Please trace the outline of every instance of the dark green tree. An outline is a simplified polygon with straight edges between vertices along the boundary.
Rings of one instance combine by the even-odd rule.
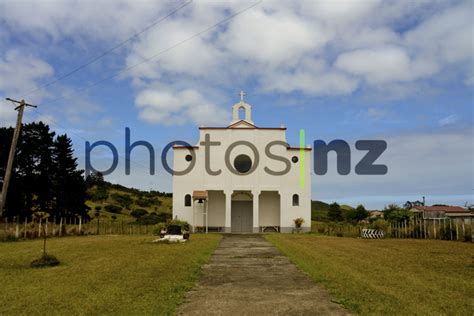
[[[352,222],[357,222],[365,220],[369,215],[369,213],[365,208],[364,206],[360,204],[356,208],[351,210],[347,212],[347,219]]]
[[[342,211],[339,204],[335,202],[329,205],[328,214],[328,219],[331,221],[342,221],[343,219]]]
[[[54,183],[55,205],[55,216],[73,217],[77,215],[87,217],[87,208],[85,204],[86,196],[86,187],[83,175],[84,171],[78,169],[77,159],[73,154],[72,141],[65,135],[59,135],[54,142],[53,154],[54,168],[54,175],[53,179]]]

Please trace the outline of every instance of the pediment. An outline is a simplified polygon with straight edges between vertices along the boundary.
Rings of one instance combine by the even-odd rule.
[[[228,128],[256,128],[256,126],[244,120],[240,120],[228,126]]]

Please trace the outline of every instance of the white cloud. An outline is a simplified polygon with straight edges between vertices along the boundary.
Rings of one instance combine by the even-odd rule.
[[[37,81],[53,74],[53,68],[47,63],[40,59],[26,53],[15,50],[7,50],[4,54],[0,55],[0,90],[7,94],[14,94],[27,92],[37,87]]]
[[[439,125],[441,126],[450,125],[456,123],[458,120],[458,116],[454,114],[447,116],[439,120]]]
[[[424,83],[442,76],[443,72],[451,71],[458,80],[468,85],[472,82],[472,60],[472,4],[468,1],[455,3],[424,1],[389,1],[369,0],[361,1],[338,0],[334,1],[305,1],[296,3],[264,2],[220,25],[183,44],[175,45],[253,3],[230,3],[206,1],[193,3],[143,34],[116,53],[127,68],[158,54],[152,61],[144,63],[123,74],[121,78],[130,78],[136,91],[137,99],[151,89],[161,85],[174,86],[172,95],[181,95],[182,91],[199,90],[205,86],[216,94],[225,89],[233,89],[248,83],[255,85],[260,93],[288,93],[297,92],[312,96],[349,95],[357,91],[367,94],[377,91],[385,91],[393,98],[403,98],[420,90]],[[91,42],[101,50],[111,47],[179,6],[176,2],[136,1],[128,0],[91,2],[50,0],[39,5],[28,1],[9,1],[0,3],[0,17],[14,36],[21,33],[46,46],[68,40],[86,51]],[[207,101],[197,112],[194,107],[172,109],[165,113],[156,111],[156,106],[140,106],[140,118],[159,123],[201,122],[206,120],[202,114],[217,107]],[[53,70],[39,60],[28,67],[39,74],[28,82],[22,77],[10,79],[0,75],[0,85],[18,87],[20,82],[35,85],[34,81],[51,74]],[[0,61],[9,56],[0,55]],[[1,31],[0,37],[9,36]],[[185,113],[183,117],[174,113]]]
[[[139,93],[135,101],[140,112],[139,116],[144,120],[151,123],[160,123],[165,125],[182,124],[189,122],[199,124],[221,124],[229,120],[226,113],[220,108],[208,100],[198,92],[190,89],[176,92],[171,90],[167,91],[163,91],[158,89],[148,89]]]
[[[404,82],[411,81],[434,74],[438,71],[437,65],[425,60],[411,60],[406,51],[398,47],[382,47],[371,49],[362,49],[351,52],[344,53],[338,56],[335,65],[338,69],[342,70],[354,75],[362,76],[366,79],[368,83],[373,85],[384,84],[392,82]]]

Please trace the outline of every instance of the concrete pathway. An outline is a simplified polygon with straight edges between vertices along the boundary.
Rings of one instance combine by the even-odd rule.
[[[187,294],[185,303],[178,308],[178,315],[341,315],[345,315],[349,313],[339,305],[331,302],[327,293],[279,252],[274,246],[259,235],[225,235],[223,239],[211,258],[209,263],[204,266],[203,275],[196,286]]]

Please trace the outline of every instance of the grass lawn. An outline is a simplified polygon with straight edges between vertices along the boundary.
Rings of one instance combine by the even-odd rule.
[[[457,315],[474,315],[474,244],[448,241],[396,239],[376,240],[368,240],[307,235],[294,235],[273,234],[266,237],[273,243],[296,264],[316,281],[322,283],[337,301],[356,313],[365,314],[397,314],[438,315],[442,314]]]
[[[180,303],[186,290],[192,286],[199,276],[201,265],[206,262],[222,237],[213,233],[208,235],[192,235],[189,241],[183,244],[152,244],[153,236],[98,236],[55,238],[48,240],[47,251],[54,255],[61,261],[61,265],[52,268],[34,269],[29,267],[30,262],[41,255],[42,247],[42,240],[0,243],[0,315],[35,314],[53,315],[78,314],[116,314],[120,315],[153,314],[166,315],[173,314],[176,306]]]

